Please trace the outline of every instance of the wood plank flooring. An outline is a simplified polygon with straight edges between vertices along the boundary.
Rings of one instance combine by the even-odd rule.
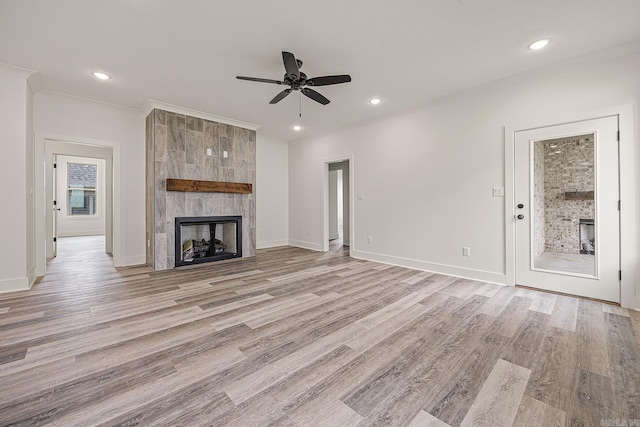
[[[59,257],[49,262],[47,276],[28,291],[0,295],[0,426],[18,425],[103,426],[183,425],[222,426],[499,426],[640,425],[640,314],[602,303],[508,287],[351,259],[343,248],[323,254],[290,247],[259,250],[257,257],[156,273],[145,267],[114,269],[108,256],[102,253],[99,237],[61,239]]]

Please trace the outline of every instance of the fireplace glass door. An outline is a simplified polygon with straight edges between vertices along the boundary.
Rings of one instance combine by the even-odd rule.
[[[205,262],[237,257],[241,256],[241,217],[192,217],[190,218],[176,218],[176,266]]]

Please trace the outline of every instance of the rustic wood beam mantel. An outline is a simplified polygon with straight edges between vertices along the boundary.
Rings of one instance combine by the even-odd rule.
[[[594,200],[594,191],[576,191],[574,192],[565,192],[564,195],[564,199],[567,200]]]
[[[223,182],[199,180],[175,179],[166,179],[166,190],[169,191],[192,192],[214,192],[227,193],[252,194],[252,184],[248,183]]]

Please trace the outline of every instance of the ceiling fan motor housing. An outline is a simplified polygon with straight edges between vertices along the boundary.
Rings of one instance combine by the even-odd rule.
[[[292,79],[286,74],[285,73],[284,80],[285,84],[286,84],[292,87],[290,88],[294,90],[299,90],[300,88],[309,84],[306,74],[302,72],[300,72],[300,77],[297,79]]]

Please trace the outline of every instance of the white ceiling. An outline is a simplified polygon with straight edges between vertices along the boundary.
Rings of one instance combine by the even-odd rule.
[[[310,137],[366,121],[411,110],[437,98],[596,51],[640,39],[640,0],[326,0],[322,1],[232,0],[0,0],[0,62],[38,71],[43,89],[139,109],[150,99],[261,125],[260,134],[286,140]],[[302,97],[303,119],[298,118],[299,98],[294,93],[276,105],[267,104],[283,87],[234,79],[236,75],[281,79],[284,73],[280,51],[288,50],[304,61],[303,70],[309,77],[332,74],[351,74],[352,83],[316,88],[333,102],[324,106]],[[527,43],[546,36],[554,40],[544,51],[527,51]],[[89,74],[96,69],[114,76],[109,82],[98,81]],[[384,102],[375,108],[366,102],[373,96],[380,96]],[[296,134],[290,127],[297,122],[305,128]]]

